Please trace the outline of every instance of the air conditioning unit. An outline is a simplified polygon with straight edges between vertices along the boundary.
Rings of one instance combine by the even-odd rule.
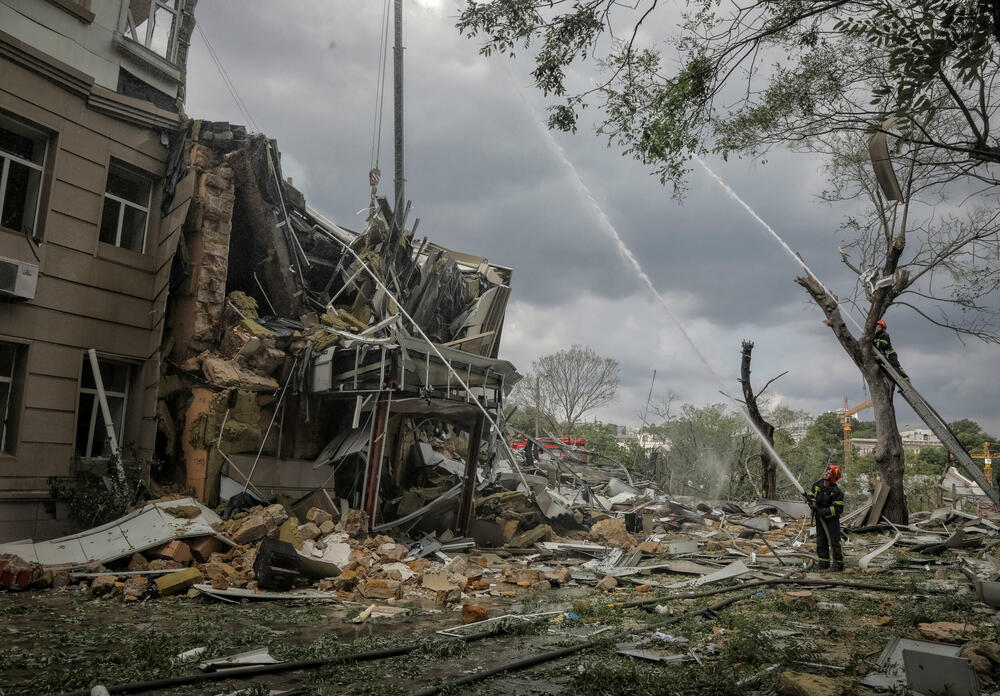
[[[27,300],[35,297],[37,279],[39,266],[21,261],[0,257],[0,299],[8,299]]]

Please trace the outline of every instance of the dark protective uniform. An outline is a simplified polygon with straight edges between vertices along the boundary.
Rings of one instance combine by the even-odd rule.
[[[883,330],[875,333],[872,340],[874,347],[882,353],[893,368],[905,379],[909,382],[909,377],[900,365],[896,351],[892,347],[891,340],[888,333]]]
[[[822,569],[829,568],[831,555],[834,570],[843,570],[844,560],[841,546],[840,517],[844,509],[844,493],[836,484],[820,479],[810,489],[807,496],[816,508],[816,523],[818,566]]]

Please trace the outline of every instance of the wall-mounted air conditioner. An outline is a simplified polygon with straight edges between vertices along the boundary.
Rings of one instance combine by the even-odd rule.
[[[21,261],[0,257],[0,299],[11,299],[24,300],[33,299],[35,295],[39,266]]]

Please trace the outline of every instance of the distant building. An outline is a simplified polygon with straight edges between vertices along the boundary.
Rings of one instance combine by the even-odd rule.
[[[900,433],[904,450],[917,453],[926,448],[943,449],[943,445],[930,429],[904,429]],[[873,452],[877,441],[876,438],[864,438],[854,437],[852,441],[856,451],[860,455],[865,455]]]

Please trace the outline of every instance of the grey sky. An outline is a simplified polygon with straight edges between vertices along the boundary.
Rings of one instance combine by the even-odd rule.
[[[528,62],[479,57],[476,44],[459,36],[454,26],[455,0],[407,0],[406,65],[406,141],[407,193],[421,222],[419,234],[451,248],[482,255],[515,271],[501,354],[525,372],[537,356],[580,342],[622,362],[620,400],[596,415],[604,421],[637,423],[655,368],[657,392],[673,391],[695,404],[721,401],[720,388],[620,256],[537,125],[545,104],[530,86]],[[556,135],[586,184],[731,393],[736,393],[741,338],[755,340],[754,380],[761,383],[785,369],[791,372],[770,388],[790,407],[816,413],[865,400],[862,379],[794,278],[798,267],[747,213],[702,172],[694,171],[685,203],[678,205],[642,164],[624,156],[584,127],[576,136]],[[355,213],[367,205],[382,1],[370,0],[316,0],[276,3],[263,0],[201,0],[196,16],[260,129],[279,142],[284,168],[312,205],[347,227],[359,229],[364,220]],[[816,200],[824,184],[819,157],[776,152],[764,166],[738,161],[710,164],[779,232],[833,291],[847,295],[853,275],[839,263],[839,213]],[[959,340],[901,308],[886,317],[902,362],[917,386],[947,420],[969,417],[999,434],[997,347]],[[187,110],[192,117],[244,122],[197,31],[189,60]],[[387,91],[381,146],[382,192],[392,192],[391,89]],[[900,425],[922,426],[903,401],[896,399]]]

